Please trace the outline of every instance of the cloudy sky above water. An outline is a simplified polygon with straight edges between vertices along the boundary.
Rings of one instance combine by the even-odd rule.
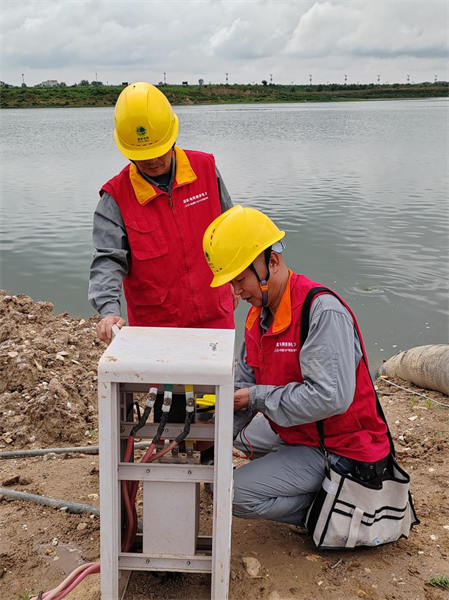
[[[379,74],[381,82],[406,82],[407,75],[416,82],[448,79],[448,4],[446,0],[375,0],[363,1],[353,0],[322,2],[269,0],[127,1],[93,0],[2,0],[2,80],[17,85],[21,84],[23,72],[27,85],[34,85],[44,80],[55,79],[71,84],[86,79],[114,83],[141,80],[157,83],[166,75],[167,83],[197,83],[199,78],[214,83],[225,82],[225,73],[229,72],[229,83],[258,83],[273,76],[273,83],[308,83],[310,73],[314,83],[343,82],[346,73],[348,83],[376,82]]]

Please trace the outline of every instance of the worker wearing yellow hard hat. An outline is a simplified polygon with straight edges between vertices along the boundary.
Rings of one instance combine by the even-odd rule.
[[[137,82],[126,87],[119,96],[114,113],[114,138],[119,151],[130,162],[100,189],[101,198],[94,215],[93,235],[95,248],[89,283],[89,300],[102,317],[97,326],[97,336],[109,344],[113,325],[123,326],[125,322],[121,315],[120,298],[123,287],[127,303],[128,324],[138,326],[234,328],[233,310],[237,302],[229,285],[222,289],[210,288],[211,275],[202,252],[202,236],[209,223],[232,206],[232,201],[216,165],[213,155],[179,148],[176,144],[179,128],[178,118],[166,96],[157,87],[145,82]]]
[[[165,95],[154,86],[143,82],[139,82],[125,88],[118,98],[115,108],[114,115],[115,128],[114,135],[117,146],[121,153],[130,160],[148,160],[157,158],[165,154],[172,149],[178,136],[179,126],[178,118]]]
[[[325,476],[325,462],[320,447],[319,421],[324,423],[325,444],[331,464],[341,472],[351,473],[373,485],[380,483],[386,465],[389,448],[386,425],[378,413],[360,331],[354,315],[345,302],[330,289],[288,269],[284,257],[284,233],[267,215],[253,208],[235,206],[215,219],[206,230],[203,239],[203,252],[213,275],[211,286],[233,285],[235,293],[251,305],[246,320],[243,340],[235,371],[234,428],[235,446],[257,459],[235,471],[233,512],[236,516],[252,519],[270,519],[290,524],[297,532],[305,525],[307,512]],[[253,418],[260,411],[266,419]]]

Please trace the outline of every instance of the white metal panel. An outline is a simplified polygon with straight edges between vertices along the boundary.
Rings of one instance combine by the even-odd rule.
[[[199,517],[199,483],[150,482],[143,483],[143,554],[153,553],[177,556],[191,556],[195,554],[198,539]]]
[[[120,515],[120,501],[119,482],[117,476],[120,446],[119,439],[119,413],[120,407],[118,385],[102,382],[98,386],[99,429],[100,500],[100,545],[101,567],[101,589],[103,598],[118,599],[119,595],[119,582],[118,559],[121,544],[119,523]]]
[[[165,328],[123,327],[102,356],[99,363],[99,379],[114,382],[193,384],[219,384],[228,382],[233,372],[233,355],[235,331],[228,329],[199,329]]]

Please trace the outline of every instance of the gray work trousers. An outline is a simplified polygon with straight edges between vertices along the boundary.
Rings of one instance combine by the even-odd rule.
[[[253,448],[255,459],[242,466],[234,471],[234,487],[233,514],[238,517],[248,519],[267,519],[300,526],[304,524],[307,511],[320,487],[325,475],[325,466],[323,454],[318,448],[307,446],[292,446],[284,444],[277,434],[273,432],[267,420],[262,416],[256,416],[246,428],[245,435]],[[329,452],[329,462],[341,472],[346,473],[350,472],[353,464],[351,460]],[[244,443],[248,444],[240,431],[233,444],[236,448],[247,454]]]

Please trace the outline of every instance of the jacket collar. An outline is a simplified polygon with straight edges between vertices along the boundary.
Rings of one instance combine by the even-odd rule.
[[[163,192],[158,188],[152,185],[143,178],[135,165],[132,162],[129,167],[129,173],[130,181],[139,204],[143,205]],[[195,181],[197,177],[185,152],[175,145],[176,163],[175,183],[179,186]]]
[[[276,334],[286,329],[291,324],[292,320],[291,293],[291,278],[293,273],[289,269],[289,278],[273,321],[268,333]],[[251,330],[255,322],[261,315],[261,308],[252,307],[250,311],[245,325],[246,329]]]

